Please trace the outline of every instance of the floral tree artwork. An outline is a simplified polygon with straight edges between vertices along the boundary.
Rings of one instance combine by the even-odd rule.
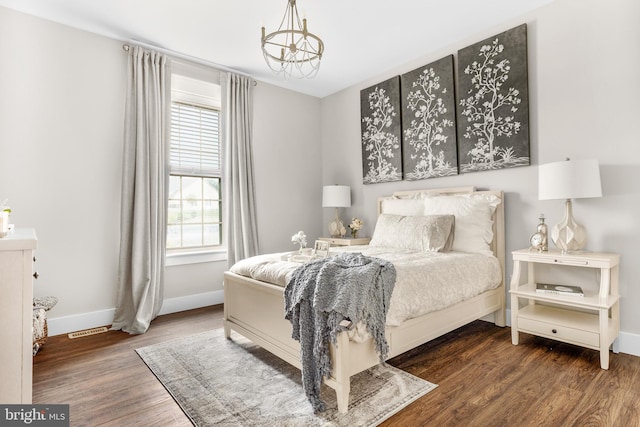
[[[401,76],[403,139],[402,147],[404,176],[405,180],[417,180],[458,174],[456,142],[454,78],[453,65],[453,56],[451,55]]]
[[[363,174],[363,183],[368,184],[385,182],[398,181],[402,179],[401,128],[400,93],[400,78],[397,76],[386,81],[361,91],[361,131]]]
[[[460,170],[462,173],[530,165],[529,145],[527,49],[526,24],[517,27],[458,51],[458,89],[460,98],[458,104],[458,146]]]

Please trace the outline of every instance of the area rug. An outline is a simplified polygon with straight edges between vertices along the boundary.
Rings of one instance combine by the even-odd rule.
[[[229,340],[224,338],[222,329],[218,329],[137,349],[138,354],[172,396],[195,425],[199,427],[215,426],[375,426],[438,386],[388,365],[379,365],[352,377],[349,410],[347,414],[338,413],[334,390],[324,385],[320,395],[328,407],[325,412],[315,414],[306,398],[302,387],[300,370],[236,334]]]

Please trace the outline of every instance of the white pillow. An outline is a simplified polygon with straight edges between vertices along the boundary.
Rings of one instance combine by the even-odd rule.
[[[387,214],[381,214],[378,218],[370,244],[371,247],[382,247],[425,252],[430,251],[445,252],[450,250],[454,239],[454,227],[455,217],[451,215],[406,216]]]
[[[423,200],[415,199],[408,199],[391,198],[387,199],[383,199],[381,213],[388,214],[406,216],[412,216],[423,215],[424,208],[424,204]]]
[[[424,198],[424,215],[436,215],[451,214],[455,216],[455,232],[452,250],[464,252],[492,254],[490,244],[493,238],[492,226],[493,226],[492,216],[497,206],[500,202],[500,198],[492,194],[466,194],[462,195],[435,196]]]

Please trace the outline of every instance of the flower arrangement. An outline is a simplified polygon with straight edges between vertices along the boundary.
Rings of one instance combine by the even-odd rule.
[[[298,244],[300,245],[299,252],[302,253],[303,249],[304,248],[305,248],[307,244],[307,240],[306,239],[307,237],[303,231],[299,231],[298,233],[294,234],[291,238],[292,243],[294,244]]]
[[[0,237],[3,237],[7,235],[9,228],[9,216],[12,210],[7,205],[8,199],[4,199],[0,204]]]
[[[360,218],[354,217],[352,220],[351,224],[349,224],[349,227],[351,231],[351,235],[353,239],[357,237],[357,232],[363,227],[364,223]]]

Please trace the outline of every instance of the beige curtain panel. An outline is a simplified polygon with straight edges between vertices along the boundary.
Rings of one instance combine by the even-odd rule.
[[[134,334],[145,333],[150,323],[159,313],[163,298],[167,200],[166,193],[168,176],[166,170],[167,153],[166,132],[166,56],[134,46],[130,48],[128,62],[128,81],[125,111],[125,126],[121,206],[120,249],[117,285],[117,302],[112,328]]]
[[[226,200],[225,207],[226,238],[228,250],[228,262],[231,266],[237,261],[258,254],[257,215],[256,209],[252,144],[253,106],[253,82],[250,78],[230,73],[226,73],[222,78],[223,96],[224,131],[225,135],[224,144],[223,186],[224,190],[223,196]]]

